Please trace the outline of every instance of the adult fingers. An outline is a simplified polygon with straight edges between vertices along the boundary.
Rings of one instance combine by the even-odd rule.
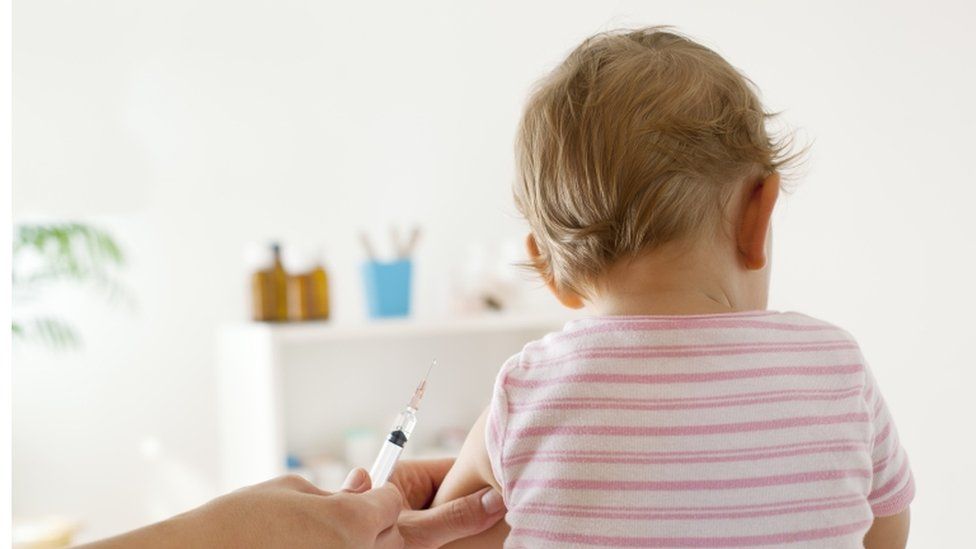
[[[322,517],[325,522],[335,525],[352,540],[357,540],[338,547],[371,547],[374,541],[378,539],[381,533],[395,526],[401,509],[402,499],[396,487],[391,485],[385,486],[362,493],[340,492],[325,498],[312,498],[309,504],[316,516]]]
[[[377,537],[375,543],[375,549],[403,549],[405,546],[405,542],[396,524],[380,533]]]
[[[454,464],[455,458],[445,458],[443,459],[421,460],[403,460],[399,462],[390,480],[394,484],[399,488],[404,498],[406,506],[411,509],[420,509],[428,507],[447,473]]]
[[[380,532],[396,524],[402,508],[402,498],[398,489],[394,485],[387,484],[383,486],[360,494],[350,494],[357,512],[361,514],[374,532]]]
[[[261,484],[266,486],[283,488],[303,493],[315,495],[329,495],[329,493],[320,489],[306,479],[296,474],[290,474],[281,476]]]
[[[438,547],[458,539],[479,534],[497,523],[505,514],[506,510],[500,494],[492,488],[486,488],[468,496],[451,501],[443,505],[428,510],[403,512],[400,518],[400,529],[409,547]]]
[[[359,493],[367,491],[371,488],[371,480],[368,473],[362,468],[355,468],[347,476],[340,491],[354,493]]]

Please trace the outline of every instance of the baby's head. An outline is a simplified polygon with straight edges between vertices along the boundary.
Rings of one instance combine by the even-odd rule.
[[[717,53],[689,39],[657,27],[604,33],[585,40],[565,61],[542,80],[526,106],[517,137],[516,205],[531,225],[529,248],[535,266],[560,297],[575,296],[586,300],[598,292],[609,272],[638,258],[664,250],[703,250],[737,264],[744,271],[765,271],[769,220],[779,187],[778,172],[786,160],[787,143],[772,139],[765,127],[768,118],[750,82]]]

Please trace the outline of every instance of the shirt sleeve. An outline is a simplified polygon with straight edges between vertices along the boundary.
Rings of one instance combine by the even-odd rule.
[[[501,369],[496,379],[491,400],[489,404],[485,427],[486,447],[493,474],[502,491],[503,499],[508,503],[508,489],[504,466],[504,449],[505,435],[508,421],[509,407],[505,385],[508,371],[518,363],[520,355],[518,354],[507,360]]]
[[[875,516],[884,516],[895,515],[906,509],[914,498],[915,486],[907,455],[900,442],[894,422],[878,386],[870,370],[866,367],[865,389],[863,394],[873,429],[871,444],[873,475],[868,501]]]

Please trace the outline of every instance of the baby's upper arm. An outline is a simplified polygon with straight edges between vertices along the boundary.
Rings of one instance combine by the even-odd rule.
[[[471,429],[456,461],[439,488],[432,504],[434,506],[474,493],[486,487],[491,487],[504,495],[504,478],[497,478],[505,475],[501,465],[507,420],[508,403],[505,388],[505,381],[508,370],[519,364],[520,354],[516,354],[503,365],[496,382],[489,406],[484,410]],[[509,531],[507,523],[503,519],[493,527],[477,536],[463,539],[449,545],[450,549],[471,548],[495,548],[503,545]]]
[[[500,491],[500,486],[493,473],[486,443],[485,431],[489,409],[486,409],[477,420],[470,431],[455,463],[444,479],[435,496],[431,507],[468,495],[488,486]],[[461,539],[449,545],[449,549],[481,549],[502,547],[509,531],[508,524],[503,520],[477,536]]]
[[[865,549],[898,549],[906,547],[910,523],[910,508],[906,508],[896,515],[876,517],[863,542]]]
[[[435,506],[467,495],[475,492],[486,486],[490,486],[500,491],[500,487],[493,474],[485,440],[485,428],[488,412],[487,407],[474,424],[469,433],[454,465],[447,475],[439,488],[432,505]]]
[[[511,356],[502,367],[495,384],[490,402],[471,428],[455,464],[445,479],[434,500],[435,505],[471,494],[486,486],[491,486],[503,494],[504,478],[496,478],[505,474],[501,466],[501,460],[507,423],[508,402],[505,385],[508,372],[519,364],[521,353]],[[490,441],[486,435],[490,433]]]

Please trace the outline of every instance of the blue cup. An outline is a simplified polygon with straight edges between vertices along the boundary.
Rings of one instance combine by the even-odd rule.
[[[370,318],[387,318],[408,316],[410,312],[411,282],[412,276],[412,263],[408,258],[390,262],[370,261],[363,264],[363,277],[369,314]]]

